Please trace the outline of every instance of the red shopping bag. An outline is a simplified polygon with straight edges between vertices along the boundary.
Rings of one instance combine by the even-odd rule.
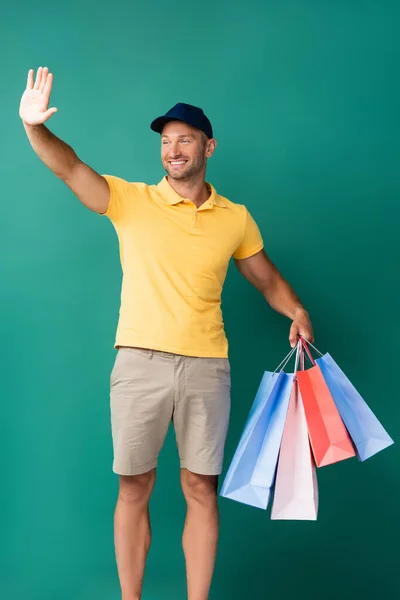
[[[317,466],[322,467],[355,456],[355,450],[348,432],[342,420],[320,368],[315,362],[304,339],[300,337],[301,341],[313,366],[309,369],[297,372],[297,378],[305,412],[311,446]]]

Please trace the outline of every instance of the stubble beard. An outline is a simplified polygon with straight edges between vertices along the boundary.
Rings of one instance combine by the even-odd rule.
[[[198,174],[204,169],[205,160],[200,159],[193,163],[191,165],[188,169],[184,168],[184,172],[180,173],[176,171],[170,166],[168,162],[166,167],[164,167],[168,175],[172,179],[183,181],[190,181],[197,178]]]

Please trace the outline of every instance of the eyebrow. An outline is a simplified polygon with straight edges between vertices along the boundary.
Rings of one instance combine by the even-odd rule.
[[[179,134],[177,137],[181,138],[186,137],[190,137],[194,139],[195,139],[195,136],[193,134],[187,133],[189,134]],[[169,136],[165,134],[164,134],[160,137],[164,138],[168,138]]]

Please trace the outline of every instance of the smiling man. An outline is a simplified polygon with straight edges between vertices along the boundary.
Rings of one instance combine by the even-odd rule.
[[[154,486],[158,456],[172,420],[180,459],[182,489],[188,505],[183,536],[189,600],[207,600],[213,574],[218,538],[217,484],[222,467],[230,410],[230,365],[221,309],[221,294],[229,262],[232,257],[241,274],[261,292],[270,306],[292,320],[289,335],[291,347],[297,343],[298,334],[314,341],[310,319],[299,299],[266,254],[259,229],[246,207],[221,196],[205,178],[207,162],[217,148],[211,124],[200,107],[179,103],[151,123],[151,128],[161,136],[161,160],[167,175],[156,185],[128,181],[112,175],[100,175],[80,160],[72,148],[51,133],[44,124],[58,109],[48,108],[53,79],[47,68],[39,68],[35,82],[33,69],[29,71],[27,86],[21,99],[20,115],[32,147],[41,159],[74,193],[87,208],[110,219],[118,235],[123,276],[120,312],[115,344],[118,351],[111,375],[111,422],[114,456],[113,469],[119,476],[119,492],[114,521],[116,558],[123,600],[137,600],[141,598],[144,571],[151,540],[149,501]]]

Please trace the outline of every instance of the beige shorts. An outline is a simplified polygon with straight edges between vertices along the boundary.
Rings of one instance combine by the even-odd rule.
[[[111,375],[110,407],[114,458],[113,471],[124,476],[144,473],[157,466],[158,456],[163,445],[171,420],[174,427],[181,468],[185,468],[195,473],[218,476],[222,471],[224,450],[230,415],[230,366],[228,358],[208,358],[184,356],[155,350],[120,346]]]

